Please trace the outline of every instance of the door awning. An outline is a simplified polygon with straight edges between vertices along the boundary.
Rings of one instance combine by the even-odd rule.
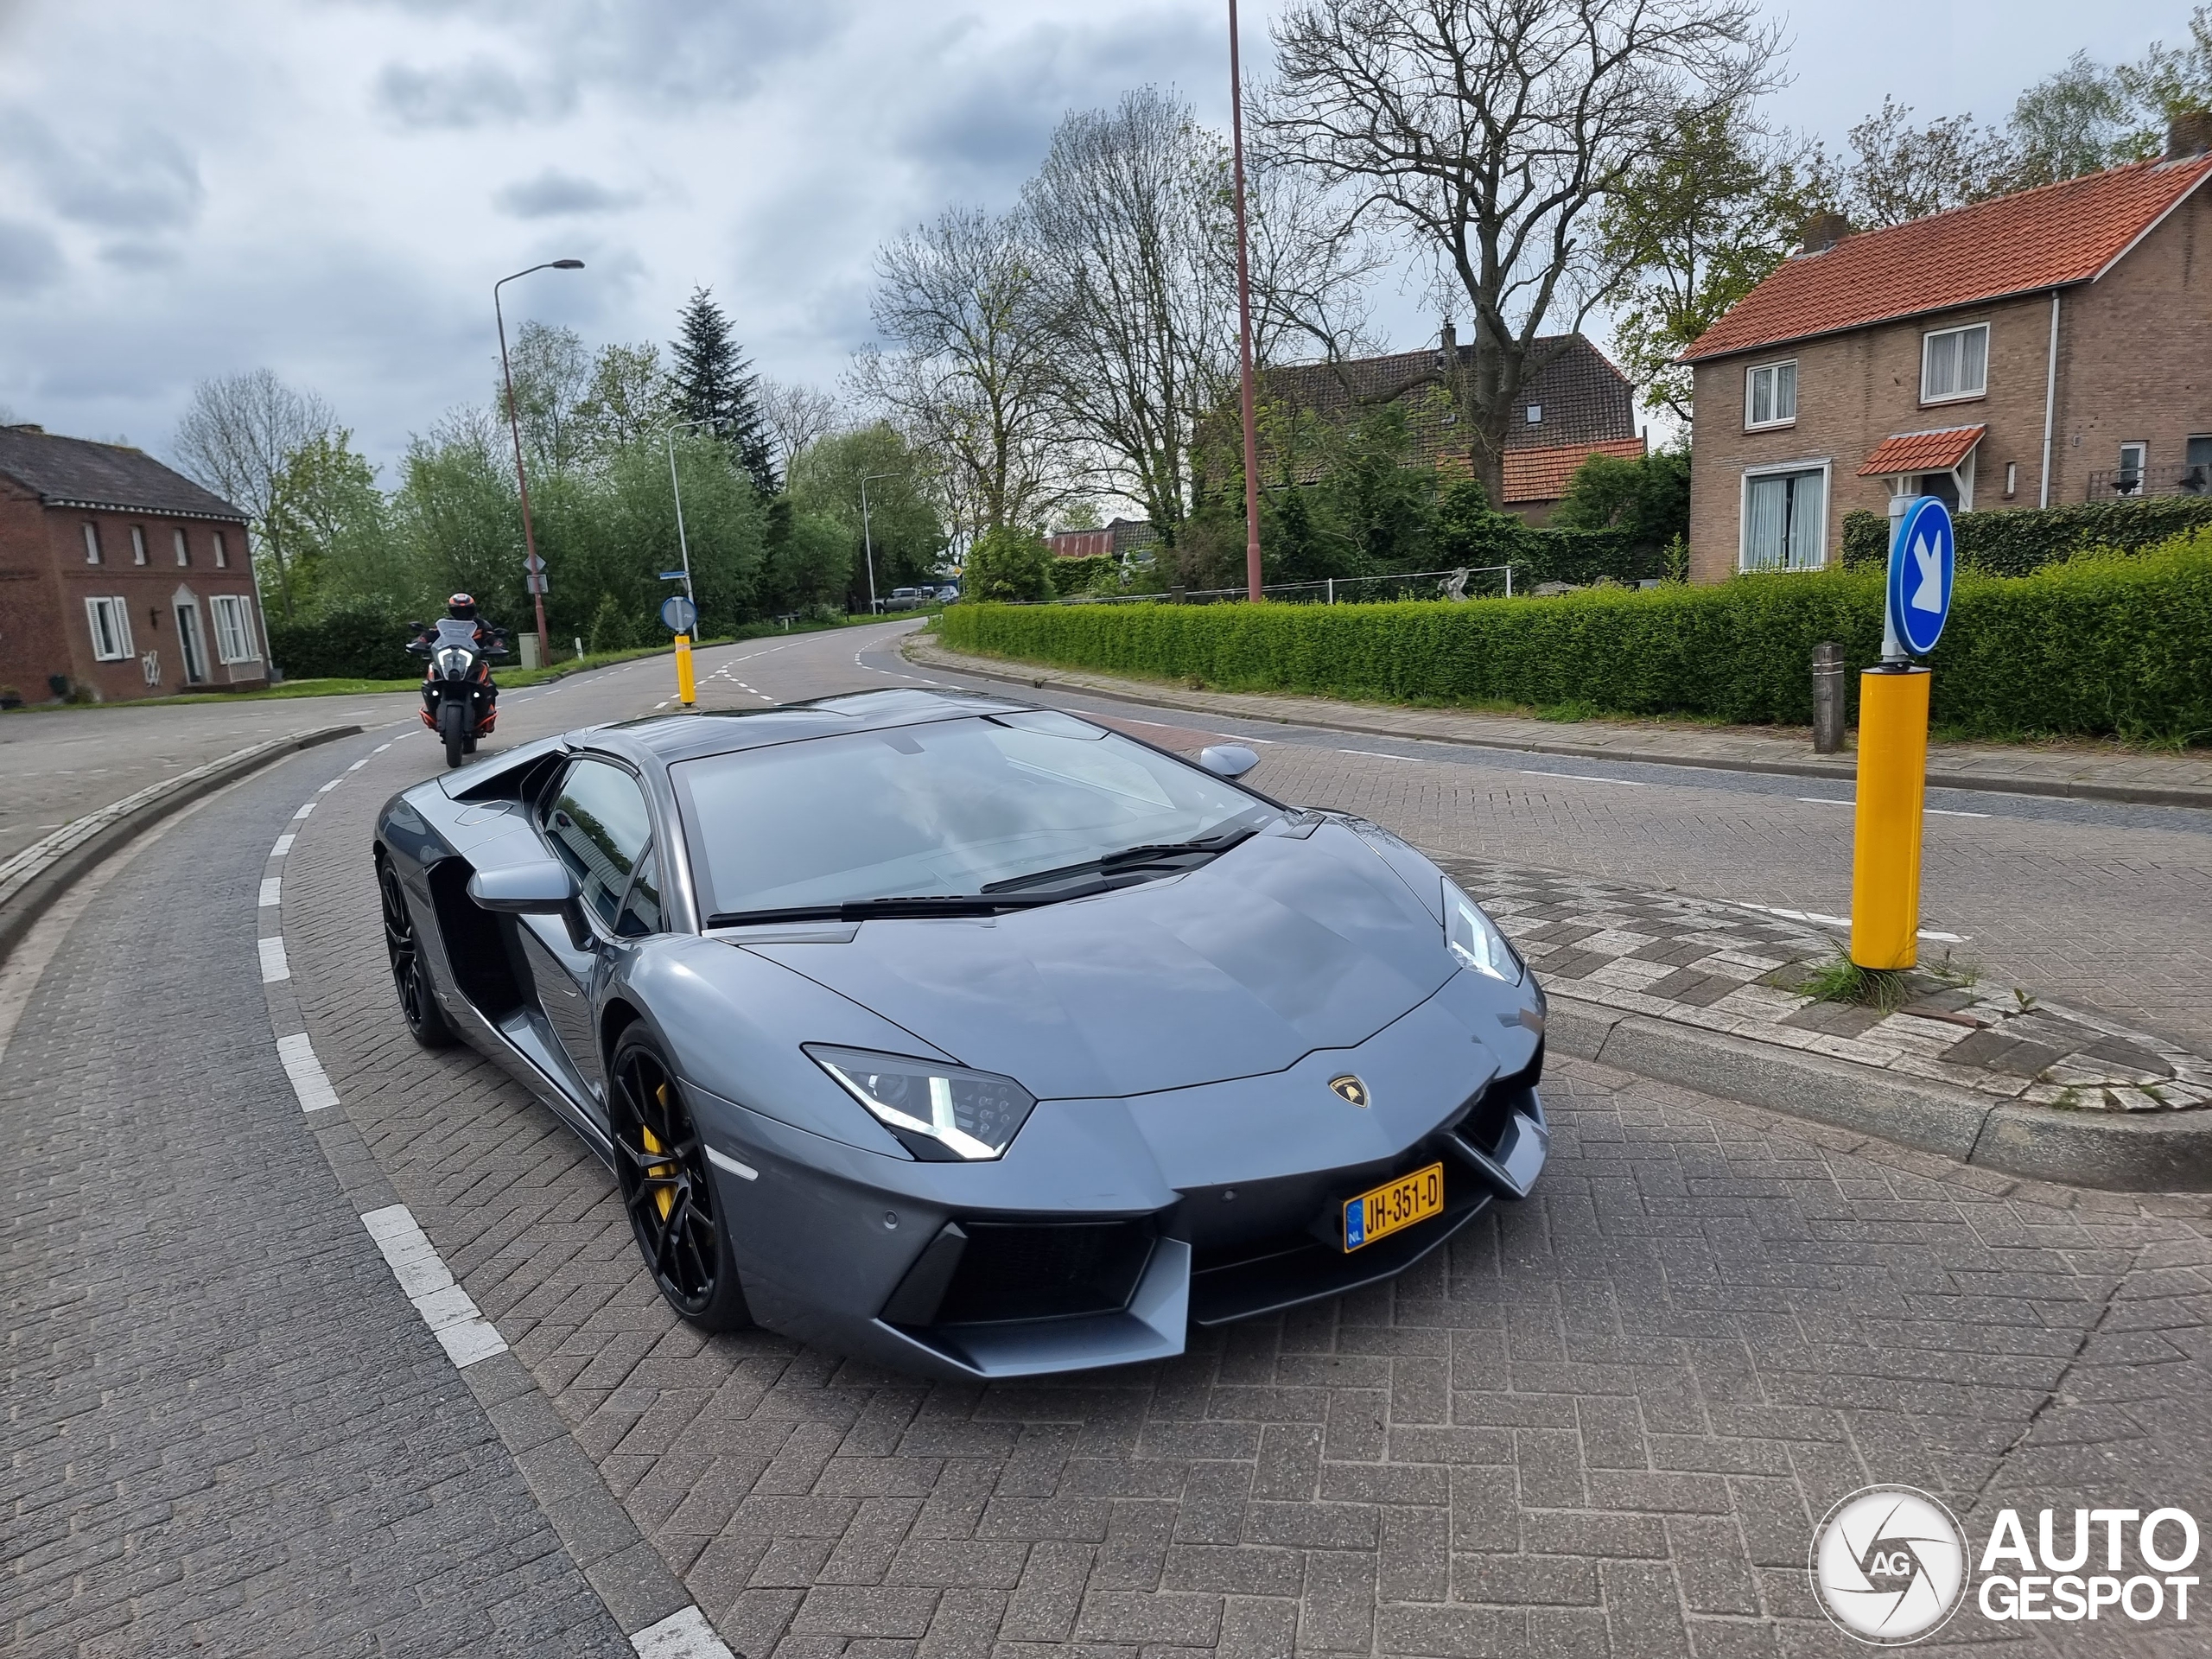
[[[1860,477],[1884,477],[1953,470],[1961,466],[1987,431],[1986,423],[1893,435],[1879,444],[1857,472]]]

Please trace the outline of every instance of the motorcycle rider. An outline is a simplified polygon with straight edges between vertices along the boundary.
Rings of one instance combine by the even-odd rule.
[[[447,618],[470,626],[474,641],[488,655],[494,651],[504,653],[507,647],[506,633],[483,622],[479,617],[477,603],[467,592],[457,592],[449,596],[447,606]],[[487,730],[495,718],[499,688],[491,677],[487,664],[484,683],[489,703],[484,725]],[[426,648],[435,642],[440,624],[434,623],[425,626],[412,645]]]

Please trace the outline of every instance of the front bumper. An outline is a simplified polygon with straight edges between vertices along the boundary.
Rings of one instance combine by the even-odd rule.
[[[1282,1073],[1126,1100],[1042,1102],[1003,1160],[976,1165],[911,1162],[846,1146],[709,1095],[696,1102],[707,1137],[756,1173],[753,1179],[718,1173],[741,1273],[757,1318],[787,1334],[925,1374],[975,1379],[1021,1376],[1166,1358],[1184,1351],[1188,1328],[1257,1317],[1395,1276],[1440,1246],[1497,1199],[1526,1197],[1544,1163],[1549,1136],[1536,1087],[1541,1065],[1541,1020],[1529,1002],[1500,1015],[1494,994],[1440,995],[1356,1048],[1312,1054]],[[1334,1233],[1344,1199],[1440,1160],[1446,1166],[1444,1211],[1350,1253]],[[1366,1080],[1371,1104],[1357,1109],[1328,1091],[1328,1080],[1348,1071]]]

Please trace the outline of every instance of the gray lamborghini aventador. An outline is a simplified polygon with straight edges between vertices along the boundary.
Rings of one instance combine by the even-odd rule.
[[[374,855],[391,963],[406,1021],[426,1046],[466,1039],[516,1075],[609,1161],[649,1271],[680,1315],[710,1331],[751,1324],[938,1376],[1005,1377],[1142,1361],[1180,1353],[1189,1329],[1267,1313],[1399,1274],[1497,1199],[1525,1197],[1546,1158],[1541,993],[1484,912],[1412,846],[1356,817],[1284,806],[1239,783],[1253,752],[1225,745],[1190,761],[1065,713],[980,696],[893,690],[744,713],[652,718],[527,745],[398,794],[379,817]]]

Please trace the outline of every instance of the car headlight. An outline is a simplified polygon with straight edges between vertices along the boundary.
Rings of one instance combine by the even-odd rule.
[[[1465,967],[1510,984],[1519,984],[1526,973],[1522,963],[1503,935],[1476,903],[1447,877],[1442,881],[1446,942],[1453,956]]]
[[[1001,1157],[1036,1104],[1034,1097],[1011,1078],[910,1058],[817,1045],[803,1045],[805,1052],[918,1158],[933,1160],[989,1160]]]

